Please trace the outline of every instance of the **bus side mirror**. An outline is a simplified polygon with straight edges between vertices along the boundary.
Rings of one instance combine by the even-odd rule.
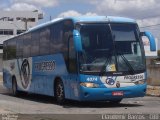
[[[82,51],[82,47],[81,38],[80,34],[78,30],[74,30],[73,33],[74,44],[76,49],[76,51],[81,52]]]
[[[141,36],[145,36],[149,39],[150,45],[150,51],[156,51],[156,46],[155,39],[151,33],[147,31],[143,32],[141,32]]]

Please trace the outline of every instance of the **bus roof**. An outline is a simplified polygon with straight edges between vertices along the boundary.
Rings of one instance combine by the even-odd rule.
[[[33,31],[42,27],[44,27],[56,22],[63,20],[63,18],[58,18],[54,19],[48,22],[44,23],[41,24],[36,26],[29,29],[28,31]]]
[[[41,24],[31,28],[27,31],[18,35],[12,37],[5,41],[8,41],[13,38],[16,38],[18,36],[22,36],[20,35],[26,34],[28,33],[39,29],[52,24],[63,20],[69,20],[67,19],[73,20],[74,23],[81,22],[93,23],[94,22],[103,22],[118,23],[135,23],[137,22],[133,19],[128,18],[124,17],[120,17],[108,16],[82,16],[78,17],[73,17],[57,18],[52,20],[48,22],[44,23]]]
[[[111,22],[126,23],[136,23],[136,21],[132,19],[123,17],[119,17],[109,16],[92,16],[84,17],[86,16],[82,17],[75,17],[71,18],[75,21],[73,22]]]
[[[59,18],[53,19],[53,20],[39,25],[29,29],[27,32],[33,31],[43,27],[47,26],[56,22],[61,21],[66,19],[70,19],[74,21],[74,23],[81,22],[111,22],[126,23],[135,23],[137,22],[133,19],[122,17],[105,16],[81,16],[79,17],[73,17]]]

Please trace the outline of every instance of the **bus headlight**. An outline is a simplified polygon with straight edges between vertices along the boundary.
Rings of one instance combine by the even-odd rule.
[[[80,83],[80,85],[86,87],[91,88],[95,88],[99,87],[99,85],[94,83],[84,82],[82,83]]]
[[[134,82],[136,85],[143,84],[145,83],[145,80],[141,80]]]

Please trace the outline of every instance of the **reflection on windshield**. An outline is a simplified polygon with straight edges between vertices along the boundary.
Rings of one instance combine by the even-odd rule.
[[[136,26],[132,24],[126,24],[128,25],[120,24],[113,24],[111,25],[112,31],[112,33],[114,37],[115,43],[117,54],[117,61],[118,71],[127,71],[131,70],[132,71],[139,70],[143,70],[145,68],[144,59],[142,56],[141,47],[140,49],[140,44],[139,40]]]
[[[100,72],[102,68],[106,62],[107,59],[107,63],[108,62],[106,66],[107,66],[106,70],[109,71],[115,71],[115,68],[109,67],[111,66],[115,66],[115,56],[113,56],[113,41],[111,35],[110,29],[108,25],[100,24],[102,25],[96,24],[98,25],[88,25],[82,26],[81,30],[81,34],[82,42],[83,51],[80,57],[81,59],[81,64],[82,62],[80,69],[81,67],[81,71],[91,72]]]
[[[111,29],[108,24],[89,24],[87,25],[82,25],[80,31],[81,34],[83,51],[79,54],[80,66],[80,71],[83,72],[103,72],[104,69],[106,73],[107,72],[119,72],[128,71],[132,69],[134,69],[132,71],[140,70],[144,70],[145,66],[144,61],[144,57],[143,59],[139,40],[136,25],[132,24],[111,24]]]

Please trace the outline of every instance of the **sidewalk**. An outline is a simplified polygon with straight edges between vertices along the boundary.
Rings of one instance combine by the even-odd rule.
[[[153,96],[160,97],[160,86],[155,86],[147,85],[147,88],[146,95],[151,96]]]

